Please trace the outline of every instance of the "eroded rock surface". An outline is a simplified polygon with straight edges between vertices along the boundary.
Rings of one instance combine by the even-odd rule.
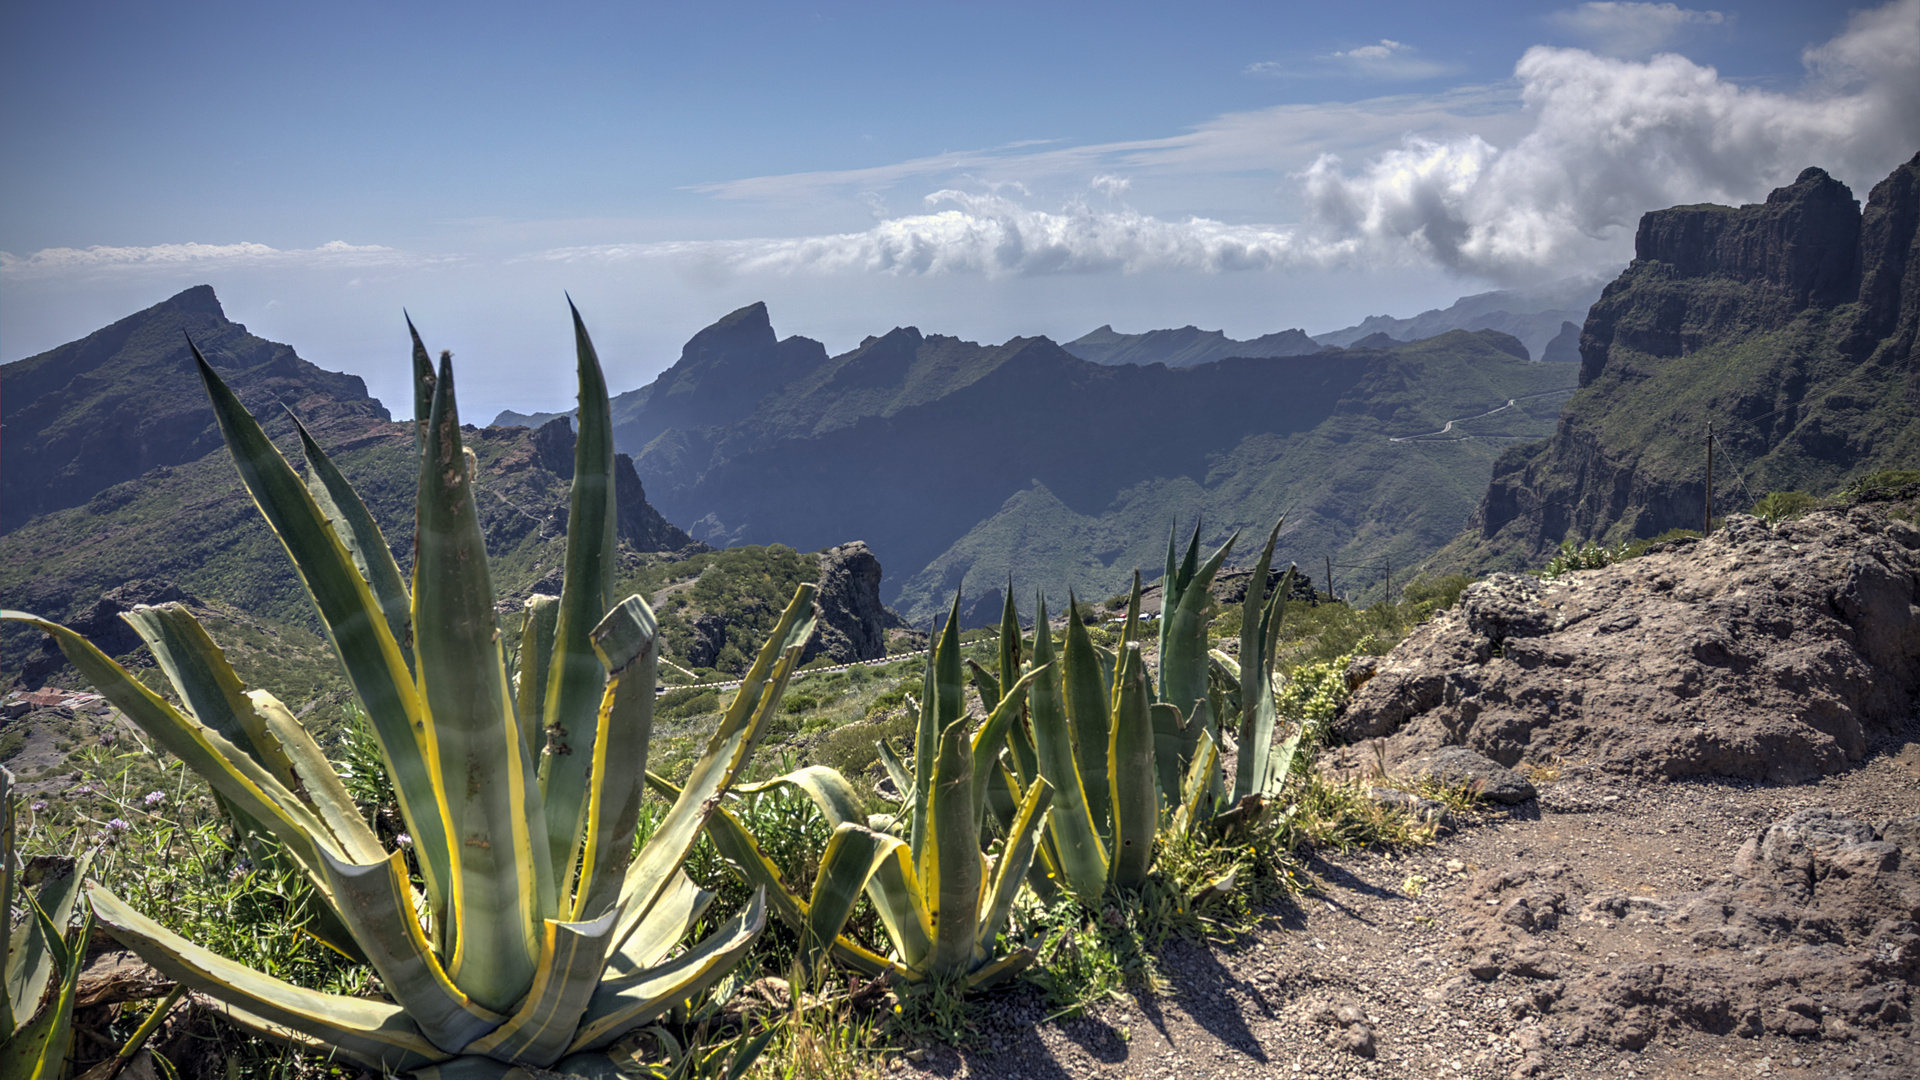
[[[1637,559],[1548,581],[1501,573],[1468,588],[1457,605],[1419,628],[1387,657],[1362,661],[1351,676],[1365,681],[1331,729],[1343,741],[1385,740],[1358,756],[1396,763],[1449,746],[1466,746],[1505,766],[1576,759],[1618,776],[1649,777],[1712,776],[1799,783],[1859,762],[1871,737],[1913,716],[1920,683],[1920,528],[1870,507],[1817,512],[1773,527],[1739,514],[1708,539],[1667,545]]]

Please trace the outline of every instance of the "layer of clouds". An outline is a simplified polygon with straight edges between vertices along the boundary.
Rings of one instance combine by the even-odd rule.
[[[192,242],[138,247],[49,248],[23,256],[0,251],[0,278],[27,279],[66,276],[83,276],[155,270],[169,271],[190,267],[212,270],[230,267],[303,266],[337,266],[344,267],[389,265],[406,258],[400,251],[379,245],[355,245],[336,240],[311,249],[278,249],[260,243],[206,244]]]
[[[1920,147],[1920,0],[1896,0],[1881,8],[1855,15],[1842,35],[1804,55],[1810,77],[1801,92],[1790,94],[1740,86],[1678,55],[1662,54],[1643,62],[1603,57],[1584,50],[1534,47],[1515,68],[1534,128],[1507,150],[1476,136],[1441,140],[1415,137],[1348,172],[1336,155],[1321,156],[1304,175],[1312,222],[1333,235],[1385,246],[1404,244],[1453,269],[1511,281],[1546,270],[1567,271],[1622,257],[1640,213],[1681,202],[1752,202],[1814,164],[1855,185],[1857,195]]]
[[[1306,61],[1265,60],[1247,65],[1241,73],[1259,78],[1280,78],[1345,74],[1373,79],[1402,80],[1429,78],[1455,70],[1450,66],[1422,57],[1414,46],[1397,40],[1383,38],[1377,42],[1314,57]]]
[[[1728,17],[1717,10],[1697,10],[1682,8],[1673,3],[1616,2],[1603,0],[1581,4],[1578,8],[1556,12],[1549,17],[1552,22],[1593,43],[1604,52],[1620,56],[1641,56],[1669,46],[1691,27],[1722,25]]]
[[[1352,254],[1349,244],[1317,242],[1285,227],[1228,224],[1199,217],[1170,222],[1123,207],[1096,211],[1080,200],[1057,212],[1035,210],[1003,194],[948,190],[927,196],[928,213],[889,219],[864,232],[794,238],[561,248],[541,254],[540,259],[567,262],[619,262],[643,259],[674,259],[695,273],[729,274],[821,272],[896,275],[979,274],[994,278],[1018,275],[1116,272],[1268,270],[1338,261]],[[1099,177],[1094,186],[1112,198],[1125,189],[1114,177]]]

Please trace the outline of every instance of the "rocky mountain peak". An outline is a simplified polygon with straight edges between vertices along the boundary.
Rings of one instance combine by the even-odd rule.
[[[1789,313],[1813,304],[1831,305],[1852,300],[1857,288],[1859,267],[1860,208],[1850,189],[1819,168],[1808,168],[1791,185],[1774,190],[1764,203],[1733,208],[1707,204],[1676,207],[1644,214],[1636,236],[1636,259],[1663,262],[1682,278],[1726,277],[1743,282],[1767,284],[1783,293]]]

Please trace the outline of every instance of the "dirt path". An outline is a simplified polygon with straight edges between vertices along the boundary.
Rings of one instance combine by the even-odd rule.
[[[950,1077],[1224,1080],[1233,1077],[1910,1077],[1920,1074],[1920,1048],[1910,1014],[1919,948],[1911,915],[1920,911],[1920,845],[1896,874],[1868,874],[1814,861],[1815,892],[1868,904],[1846,890],[1871,879],[1893,888],[1908,917],[1848,930],[1865,909],[1824,908],[1785,927],[1779,889],[1753,869],[1757,844],[1735,874],[1743,846],[1798,812],[1819,809],[1875,825],[1920,814],[1920,735],[1911,729],[1856,769],[1804,786],[1685,781],[1644,787],[1571,769],[1526,804],[1487,812],[1430,848],[1403,854],[1326,854],[1308,866],[1320,888],[1276,911],[1269,926],[1229,948],[1174,944],[1161,955],[1164,993],[1111,1004],[1094,1017],[1049,1023],[1037,993],[1014,990],[993,1001],[975,1049],[938,1049],[896,1066],[896,1074]]]

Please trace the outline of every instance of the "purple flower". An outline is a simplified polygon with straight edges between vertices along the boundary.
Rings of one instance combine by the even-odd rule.
[[[101,746],[111,746],[115,740],[114,732],[108,732],[102,732],[99,736],[98,740]]]
[[[123,832],[129,830],[131,827],[129,823],[119,818],[113,818],[107,822],[107,828],[112,831]]]
[[[95,791],[91,785],[83,784],[71,790],[74,796],[90,795]]]
[[[165,801],[166,797],[165,793],[158,791],[153,791],[144,796],[144,802],[146,806],[151,807],[157,806]]]
[[[40,812],[48,809],[49,803],[44,800],[36,800],[31,804],[30,809],[35,812]]]
[[[396,835],[395,839],[396,845],[402,848],[412,847],[414,841],[409,834],[403,832]]]

